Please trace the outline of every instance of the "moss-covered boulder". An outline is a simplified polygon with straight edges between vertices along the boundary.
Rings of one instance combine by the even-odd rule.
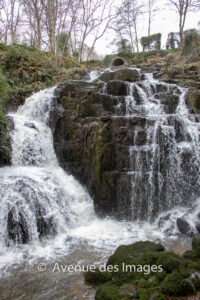
[[[163,293],[163,294],[171,296],[185,296],[190,295],[195,293],[195,290],[190,282],[185,279],[178,273],[174,273],[166,276],[161,285],[161,290]]]
[[[147,252],[157,252],[164,251],[164,247],[160,244],[156,244],[152,242],[148,241],[144,241],[146,242],[137,242],[133,244],[127,245],[128,246],[123,245],[118,247],[112,256],[111,255],[107,262],[107,265],[112,265],[119,264],[129,259],[134,259],[141,256],[143,254]]]
[[[125,246],[125,245],[118,247],[112,256],[108,260],[106,266],[108,267],[113,266],[113,268],[109,274],[103,272],[102,274],[89,272],[84,276],[87,283],[89,277],[89,283],[96,285],[102,283],[98,288],[95,299],[101,300],[110,299],[121,299],[126,300],[135,298],[143,300],[147,300],[151,299],[156,300],[160,300],[171,299],[168,297],[177,297],[175,299],[179,299],[183,296],[193,295],[200,290],[200,260],[198,260],[199,238],[194,238],[192,242],[193,246],[192,255],[186,253],[182,256],[179,255],[172,252],[166,252],[161,244],[153,243],[149,241],[141,242],[137,242],[133,244]],[[196,256],[196,260],[192,259]],[[104,280],[108,282],[103,283]]]
[[[97,269],[94,271],[89,271],[84,273],[84,278],[86,283],[88,284],[97,285],[102,284],[111,280],[112,280],[112,275],[111,273],[107,271],[103,271],[103,272]]]
[[[118,300],[120,299],[119,292],[119,287],[115,284],[111,283],[107,283],[103,285],[98,288],[95,298],[95,300]]]

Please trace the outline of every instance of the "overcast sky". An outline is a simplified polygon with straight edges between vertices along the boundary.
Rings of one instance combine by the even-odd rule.
[[[162,47],[166,48],[165,47],[167,36],[169,32],[178,32],[179,28],[178,25],[179,23],[178,14],[176,13],[163,3],[166,3],[166,0],[158,0],[158,4],[160,9],[154,18],[152,25],[151,34],[158,33],[162,33]],[[110,30],[96,45],[96,50],[98,54],[104,55],[114,53],[116,50],[116,48],[109,45],[112,41],[114,37],[114,32]],[[187,14],[185,29],[198,28],[198,23],[200,20],[200,11],[196,12],[191,12]],[[148,15],[144,14],[140,20],[138,29],[139,37],[147,35],[148,19]],[[119,3],[120,0],[116,0],[116,4]]]

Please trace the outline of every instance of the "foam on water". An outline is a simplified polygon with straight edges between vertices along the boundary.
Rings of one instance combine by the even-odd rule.
[[[88,252],[92,249],[107,256],[120,244],[127,244],[139,240],[164,240],[168,229],[175,223],[175,218],[189,213],[191,221],[200,208],[200,201],[198,200],[194,209],[188,212],[187,208],[178,207],[169,212],[171,217],[164,221],[161,227],[158,220],[151,224],[147,222],[120,222],[109,218],[103,219],[96,218],[92,200],[86,190],[73,176],[69,175],[61,169],[58,163],[53,146],[53,138],[48,123],[55,87],[37,93],[27,99],[25,103],[16,113],[11,115],[14,121],[15,128],[12,134],[12,167],[0,168],[0,213],[1,217],[0,238],[0,267],[2,276],[8,276],[11,269],[24,262],[28,265],[41,258],[48,260],[65,256],[76,249],[82,243],[86,245]],[[8,230],[8,216],[11,211],[13,219],[18,223],[22,218],[27,228],[28,242],[23,245],[11,239]],[[148,97],[152,96],[150,84],[157,85],[152,78],[149,84],[149,76],[144,83],[147,93],[139,85],[137,89],[144,101],[143,105],[149,110],[149,114],[155,115],[155,111],[148,103]],[[40,238],[37,220],[38,207],[43,219],[52,225],[56,234]],[[196,143],[196,125],[187,118],[184,122],[189,126],[188,131],[194,144]],[[184,93],[182,93],[177,111],[183,116],[188,115],[184,102]],[[131,110],[134,106],[134,100],[131,94],[127,97],[127,115],[132,114]],[[175,224],[171,233],[171,239],[177,237],[177,228]],[[91,74],[90,81],[96,80],[99,75],[98,71]],[[181,149],[192,145],[185,142],[179,145]],[[155,138],[156,127],[154,131],[149,133],[154,140]],[[156,122],[158,128],[161,121],[159,116]],[[130,148],[130,156],[134,151],[139,149]],[[134,84],[129,84],[130,92]],[[141,153],[137,152],[139,162]],[[167,133],[171,129],[166,126]],[[157,152],[154,147],[153,153]]]

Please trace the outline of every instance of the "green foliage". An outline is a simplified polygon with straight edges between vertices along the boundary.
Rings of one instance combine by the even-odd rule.
[[[125,49],[121,50],[119,53],[118,51],[118,56],[124,57],[127,58],[133,58],[133,52],[131,50],[127,49]]]
[[[56,36],[57,50],[58,53],[65,56],[69,54],[69,49],[68,40],[69,36],[68,33],[64,33],[64,32]]]
[[[118,300],[120,299],[119,292],[119,287],[116,285],[111,283],[107,283],[103,285],[97,290],[97,292],[95,298],[95,300]]]
[[[6,116],[5,101],[7,96],[7,92],[8,86],[6,78],[3,75],[1,69],[0,70],[0,166],[4,165],[4,164],[9,162],[8,151],[9,142],[8,139],[7,134],[8,126]]]
[[[155,49],[159,50],[161,47],[161,33],[157,33],[159,34],[155,34],[148,36],[146,36],[141,38],[141,42],[143,49],[144,52],[146,49],[150,50]]]
[[[178,33],[172,32],[171,31],[168,35],[166,46],[169,50],[170,49],[180,48],[180,34]]]
[[[187,62],[195,62],[196,60],[198,61],[200,57],[200,35],[195,29],[191,29],[184,32],[184,36],[182,48],[181,55],[187,57]]]
[[[193,287],[190,282],[186,280],[178,273],[172,273],[165,278],[161,286],[161,291],[165,294],[171,296],[185,296],[196,293]]]
[[[110,57],[109,55],[106,55],[103,61],[103,65],[104,67],[108,67],[109,66],[111,62]]]

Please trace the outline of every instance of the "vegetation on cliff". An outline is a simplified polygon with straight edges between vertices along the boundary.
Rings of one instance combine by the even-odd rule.
[[[0,44],[0,146],[1,144],[0,153],[0,158],[1,164],[7,163],[9,159],[7,150],[8,144],[8,135],[7,137],[8,126],[6,118],[6,111],[15,109],[20,105],[24,103],[25,98],[40,90],[54,85],[61,81],[65,81],[69,79],[79,79],[81,75],[83,75],[85,71],[84,67],[79,64],[74,58],[66,56],[57,57],[50,53],[46,52],[24,45],[19,45],[15,44],[8,46],[4,44]]]

